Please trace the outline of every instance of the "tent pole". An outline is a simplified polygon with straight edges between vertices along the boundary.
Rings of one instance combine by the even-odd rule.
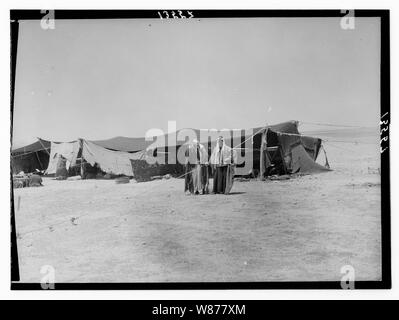
[[[326,160],[325,166],[326,168],[330,169],[330,167],[327,156],[326,152],[323,145],[321,145],[321,147],[323,150],[325,157],[325,162]]]
[[[83,140],[81,139],[79,139],[79,145],[81,149],[81,154],[80,161],[81,159],[80,168],[81,178],[84,179],[84,171],[83,160],[84,162],[83,155]]]
[[[80,168],[81,177],[83,180],[84,174],[83,159],[81,156],[80,161],[81,159]]]
[[[38,152],[35,152],[35,154],[38,160],[41,167],[41,170],[45,170],[45,168],[43,166],[42,161],[41,163],[40,159],[38,155]]]
[[[50,156],[50,154],[45,147],[41,141],[41,139],[37,137],[38,140],[44,149],[45,149],[49,156]]]
[[[260,166],[259,170],[260,178],[263,182],[264,179],[265,169],[265,154],[267,146],[267,130],[269,129],[266,129],[262,134],[261,140],[260,153]]]

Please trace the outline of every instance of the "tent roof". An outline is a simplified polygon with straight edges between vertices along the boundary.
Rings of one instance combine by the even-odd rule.
[[[278,123],[280,124],[273,125],[266,127],[274,131],[278,132],[295,134],[299,134],[298,127],[298,121],[287,121],[289,122]]]
[[[289,121],[287,122],[281,123],[274,125],[262,127],[252,128],[252,132],[249,136],[248,134],[244,137],[248,138],[256,134],[261,134],[264,129],[269,128],[276,132],[288,133],[295,134],[299,134],[298,129],[298,121]],[[177,130],[177,134],[182,134],[180,138],[184,137],[184,132],[188,132],[190,130],[194,131],[196,135],[198,140],[202,143],[208,143],[201,138],[208,137],[207,134],[212,130],[203,130],[188,128]],[[173,145],[168,145],[168,136],[176,134],[174,131],[173,133],[165,135],[164,144],[158,140],[151,146],[155,147],[160,148],[167,146],[172,147],[176,145],[180,145],[185,144],[180,139]],[[231,134],[231,138],[225,139],[225,142],[233,147],[241,144],[241,135],[237,136]],[[244,129],[235,129],[229,130],[230,134],[234,131],[239,131]],[[216,135],[212,135],[212,142],[216,141]],[[146,147],[153,143],[151,140]],[[204,133],[205,135],[201,137],[201,133]]]
[[[153,141],[146,141],[144,137],[134,138],[119,136],[113,138],[102,140],[90,140],[94,143],[107,149],[118,151],[131,152],[135,152],[139,151],[144,150],[155,142]],[[12,150],[12,154],[34,152],[49,148],[50,148],[52,142],[43,139],[39,139],[39,140],[27,146]],[[290,121],[274,125],[267,127],[275,131],[287,133],[291,133],[298,134],[298,121]],[[201,130],[197,129],[192,129],[188,128],[178,130],[177,133],[186,131],[193,130],[196,134],[199,138]],[[262,126],[257,128],[253,128],[253,133],[255,133],[262,129]],[[170,134],[165,134],[165,142],[167,143]],[[178,146],[179,145],[184,143],[177,142]],[[172,135],[176,134],[176,133],[172,133]],[[163,147],[160,144],[159,147]]]
[[[12,150],[12,154],[28,153],[35,152],[46,149],[49,149],[51,146],[51,142],[46,140],[41,139],[37,139],[39,140],[35,142],[26,146]]]
[[[136,138],[132,138],[120,136],[104,140],[96,140],[91,142],[95,144],[111,150],[129,152],[136,152],[147,148],[152,142],[150,141],[145,141],[145,137]]]
[[[203,130],[188,128],[183,128],[185,129],[180,129],[176,132],[165,134],[163,141],[166,143],[159,142],[163,140],[158,137],[155,137],[154,140],[146,141],[144,137],[138,138],[134,138],[124,137],[120,136],[105,140],[90,141],[96,144],[105,148],[118,151],[135,152],[147,149],[151,145],[155,146],[159,148],[165,147],[167,145],[171,147],[178,145],[185,144],[180,139],[180,137],[184,138],[184,134],[188,132],[195,132],[196,136],[200,137],[201,132],[204,132],[208,130]],[[172,145],[168,145],[169,137],[173,137],[173,142],[176,136],[180,134],[178,141]],[[255,133],[257,129],[255,127],[254,131]]]

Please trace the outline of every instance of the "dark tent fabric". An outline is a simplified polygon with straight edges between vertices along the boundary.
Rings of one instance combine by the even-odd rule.
[[[11,151],[11,165],[13,173],[18,173],[22,171],[28,173],[36,172],[36,170],[44,170],[47,168],[49,161],[49,155],[51,143],[52,142],[41,139],[38,139],[38,141],[23,147],[15,149]]]
[[[116,151],[133,152],[141,151],[146,149],[152,145],[154,150],[156,148],[177,147],[182,145],[190,139],[181,140],[177,138],[184,138],[184,134],[189,131],[194,133],[197,139],[199,139],[201,132],[201,130],[189,128],[184,128],[172,133],[168,133],[164,135],[160,136],[153,137],[153,140],[149,139],[148,142],[144,137],[134,138],[124,137],[120,136],[109,139],[103,140],[92,140],[90,141],[107,149]],[[171,143],[170,141],[175,141]]]
[[[215,142],[218,134],[216,134],[208,141],[202,141],[200,136],[207,136],[209,131],[191,128],[178,129],[176,132],[166,134],[161,137],[155,137],[153,141],[146,141],[144,137],[134,138],[124,137],[120,136],[104,140],[91,140],[91,142],[108,149],[117,151],[134,152],[144,150],[153,145],[153,148],[161,148],[181,146],[190,139],[184,137],[187,132],[194,132],[196,140],[197,138],[202,143]],[[268,127],[277,132],[294,133],[298,134],[298,128],[297,130],[298,122],[296,121],[290,121],[270,126]],[[233,147],[241,144],[242,140],[242,137],[234,135],[232,131],[228,131],[232,138],[225,139],[227,145]],[[250,135],[243,135],[247,138],[253,134],[261,131],[264,127],[256,127],[258,128],[253,128]],[[240,136],[242,130],[238,130]],[[174,143],[169,143],[169,141],[174,141]]]
[[[291,165],[292,173],[316,173],[321,172],[330,171],[329,169],[315,162],[309,155],[303,146],[304,145],[297,145],[291,149],[291,155],[292,153],[291,161]]]
[[[140,138],[131,138],[119,136],[120,137],[115,137],[110,139],[104,140],[92,140],[91,142],[110,150],[116,151],[131,152],[135,152],[143,150],[147,148],[152,142],[150,141],[146,141],[144,137]]]
[[[205,147],[208,153],[208,157],[210,157],[219,135],[223,135],[226,145],[236,148],[242,157],[247,152],[254,153],[258,153],[257,159],[259,159],[259,147],[256,151],[256,142],[252,143],[254,133],[260,133],[264,128],[256,128],[249,130],[235,129],[237,130],[223,130],[219,131],[215,130],[202,130],[185,128],[159,138],[147,148],[146,156],[147,158],[156,157],[156,162],[160,158],[165,160],[165,164],[161,164],[161,166],[167,166],[171,171],[167,172],[162,168],[158,169],[171,174],[181,171],[180,165],[184,162],[184,151],[187,146],[187,142],[192,141],[194,138],[200,141]],[[248,171],[252,170],[252,165],[249,170],[244,164],[236,168],[237,175],[241,175],[248,174]],[[250,150],[239,149],[246,147]],[[242,142],[248,140],[246,145]],[[171,141],[175,142],[172,144],[168,143]]]
[[[313,160],[316,160],[319,151],[321,146],[321,139],[307,136],[302,136],[294,134],[288,134],[280,132],[276,132],[270,129],[269,129],[267,133],[267,142],[268,146],[273,146],[273,144],[277,145],[277,144],[281,145],[284,155],[288,154],[291,150],[293,146],[298,144],[302,144]],[[275,142],[277,138],[278,143]]]
[[[236,167],[236,175],[247,175],[253,170],[258,170],[265,173],[265,147],[277,146],[281,147],[284,161],[287,161],[286,167],[290,170],[295,170],[291,167],[292,151],[295,146],[301,145],[312,161],[316,161],[321,145],[321,139],[299,135],[297,121],[289,121],[274,125],[254,128],[248,131],[239,129],[224,131],[225,142],[228,146],[236,148],[241,160],[250,153],[251,158],[250,165],[241,164]],[[170,133],[163,136],[155,137],[153,141],[148,141],[143,137],[139,138],[117,137],[105,140],[95,140],[90,142],[109,150],[133,153],[141,151],[143,155],[142,160],[149,155],[165,153],[166,163],[159,166],[151,166],[160,174],[179,174],[182,170],[180,166],[169,164],[168,159],[178,157],[179,150],[186,142],[195,138],[205,145],[210,156],[220,131],[187,129],[181,129],[176,132]],[[38,141],[27,146],[12,150],[12,160],[13,172],[33,172],[37,169],[45,170],[49,164],[50,141],[39,139]],[[142,163],[137,162],[138,170],[149,168]],[[298,159],[305,159],[301,155]],[[299,151],[294,151],[296,156]]]
[[[223,131],[209,130],[202,130],[190,128],[186,128],[178,130],[175,132],[164,135],[159,143],[148,142],[147,149],[152,143],[154,148],[160,148],[180,146],[192,139],[195,138],[204,144],[208,143],[215,144],[218,136],[222,134],[227,145],[231,147],[239,147],[244,140],[253,137],[253,138],[260,137],[264,128],[269,128],[277,132],[299,134],[298,129],[298,121],[290,121],[270,126],[252,128],[251,130],[247,132],[242,129],[227,130]],[[189,136],[192,132],[195,137],[186,137],[185,135]],[[168,141],[176,141],[172,145]],[[186,140],[182,140],[184,136]],[[203,140],[204,136],[207,140]],[[175,137],[180,137],[179,139]]]
[[[214,130],[202,130],[190,128],[184,128],[168,134],[161,136],[155,137],[154,142],[150,141],[150,142],[147,148],[149,150],[157,149],[162,150],[166,148],[177,148],[181,146],[194,139],[196,139],[205,145],[215,144],[217,139],[219,135],[223,135],[225,139],[225,143],[229,146],[234,146],[240,143],[243,130],[220,130],[222,131]],[[246,134],[249,138],[252,134],[251,131],[251,135]]]
[[[135,180],[139,182],[150,181],[152,177],[157,176],[163,176],[168,174],[174,177],[181,177],[184,173],[184,165],[180,164],[159,164],[157,163],[153,164],[149,164],[147,161],[138,159],[136,160],[130,159],[133,170]]]
[[[154,141],[146,141],[144,137],[136,138],[122,137],[120,136],[104,140],[90,140],[94,143],[108,149],[112,150],[128,152],[135,152],[144,150],[151,145]],[[39,140],[27,146],[12,150],[12,155],[16,154],[40,151],[41,150],[45,149],[49,150],[51,146],[51,142],[40,138]],[[270,126],[268,127],[276,132],[293,133],[298,134],[297,125],[297,121],[290,121],[279,124]],[[227,139],[226,143],[231,146],[235,146],[241,142],[239,137],[231,139]],[[184,133],[184,130],[194,130],[198,138],[200,137],[201,130],[187,128],[189,129],[181,129],[177,131],[177,134]],[[170,135],[175,135],[176,133],[166,134],[164,139],[167,144]],[[255,133],[261,130],[262,126],[257,128],[253,128],[252,132]],[[181,145],[185,142],[177,141],[176,145]]]
[[[41,171],[46,169],[48,165],[49,161],[49,156],[47,152],[42,150],[42,151],[33,152],[25,154],[16,155],[11,158],[11,162],[12,172],[16,174],[22,171],[28,173],[36,172],[36,169]]]
[[[285,132],[274,130],[270,127],[265,130],[262,135],[261,141],[260,172],[261,176],[264,176],[270,166],[279,164],[276,163],[272,164],[266,148],[275,147],[281,148],[282,156],[279,162],[283,161],[283,166],[287,173],[314,173],[318,172],[329,171],[329,169],[320,165],[315,162],[321,148],[322,140],[318,138],[300,135],[297,129],[297,123],[294,124],[296,128],[290,128],[290,132]]]
[[[270,126],[254,128],[249,133],[244,130],[225,131],[225,142],[228,146],[236,148],[241,157],[250,155],[251,165],[245,163],[241,163],[235,168],[236,175],[246,175],[262,171],[262,166],[264,171],[264,158],[261,154],[266,146],[280,146],[282,149],[283,158],[291,156],[290,152],[295,145],[301,144],[308,154],[311,159],[316,160],[318,154],[321,146],[321,139],[304,136],[300,136],[298,129],[298,121],[290,121]],[[173,164],[168,161],[171,156],[174,159],[180,159],[180,163],[182,163],[180,155],[184,154],[181,149],[182,147],[184,151],[185,142],[194,138],[200,141],[207,149],[209,157],[215,145],[217,137],[219,133],[215,131],[215,135],[209,136],[210,131],[206,130],[187,129],[183,129],[173,133],[166,135],[147,148],[146,157],[154,157],[154,161],[160,159],[160,156],[164,156],[164,163],[151,167],[154,173],[164,174],[168,173],[173,174],[181,171],[178,164]],[[143,179],[150,179],[146,175],[145,171],[149,168],[141,163],[136,163],[137,168],[136,172],[143,175]],[[182,142],[185,133],[195,135]],[[262,145],[262,136],[265,140],[267,134],[267,144]],[[180,135],[180,139],[173,139],[173,135]],[[284,162],[284,167],[292,170],[289,163],[286,166]],[[175,144],[169,144],[168,141],[175,141]],[[248,141],[246,146],[243,142]]]
[[[300,122],[296,121],[292,120],[293,121],[284,122],[279,124],[268,126],[266,127],[276,132],[280,132],[290,134],[299,134],[298,127],[298,123]]]
[[[319,154],[320,148],[321,150],[322,141],[320,138],[316,138],[307,136],[301,136],[301,142],[304,148],[311,158],[312,158],[315,162]]]
[[[51,143],[52,142],[41,139],[37,139],[39,140],[35,142],[26,146],[20,148],[14,149],[11,152],[13,156],[18,154],[22,154],[44,150],[49,150],[51,146]]]

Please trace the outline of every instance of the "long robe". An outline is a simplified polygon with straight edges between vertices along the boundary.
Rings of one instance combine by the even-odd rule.
[[[209,186],[208,167],[208,153],[203,145],[199,144],[200,145],[189,145],[185,153],[187,161],[185,169],[185,192],[188,191],[191,193],[208,193],[209,191],[208,184]]]
[[[185,166],[185,185],[184,190],[185,192],[189,191],[191,193],[195,192],[194,191],[193,179],[192,172],[195,166],[188,163]]]
[[[215,169],[213,179],[213,193],[224,193],[226,192],[226,188],[227,172],[228,166],[226,165],[224,166],[217,166]]]
[[[214,168],[213,183],[213,193],[219,193],[228,194],[231,190],[233,185],[234,173],[234,166],[237,161],[237,155],[235,150],[223,144],[222,148],[217,144],[212,153],[210,161]]]
[[[224,193],[226,194],[230,193],[231,190],[233,186],[234,179],[235,169],[233,165],[228,165],[226,175],[226,184],[225,191]]]
[[[208,193],[209,191],[208,187],[209,183],[208,172],[208,168],[206,165],[200,164],[196,164],[193,169],[192,171],[193,191],[195,193]]]

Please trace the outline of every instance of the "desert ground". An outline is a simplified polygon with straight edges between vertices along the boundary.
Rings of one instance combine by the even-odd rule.
[[[339,132],[319,132],[318,136],[328,140],[324,144],[332,171],[315,175],[306,175],[278,181],[235,181],[231,195],[208,195],[186,196],[183,191],[185,180],[174,178],[141,183],[117,184],[112,180],[58,181],[44,177],[43,187],[14,189],[19,266],[22,282],[39,282],[43,276],[40,272],[42,265],[54,266],[56,282],[162,282],[265,281],[339,281],[342,276],[340,272],[342,265],[354,266],[356,280],[381,280],[381,222],[379,133],[375,130],[344,130]],[[324,165],[324,156],[321,152],[318,161]]]

